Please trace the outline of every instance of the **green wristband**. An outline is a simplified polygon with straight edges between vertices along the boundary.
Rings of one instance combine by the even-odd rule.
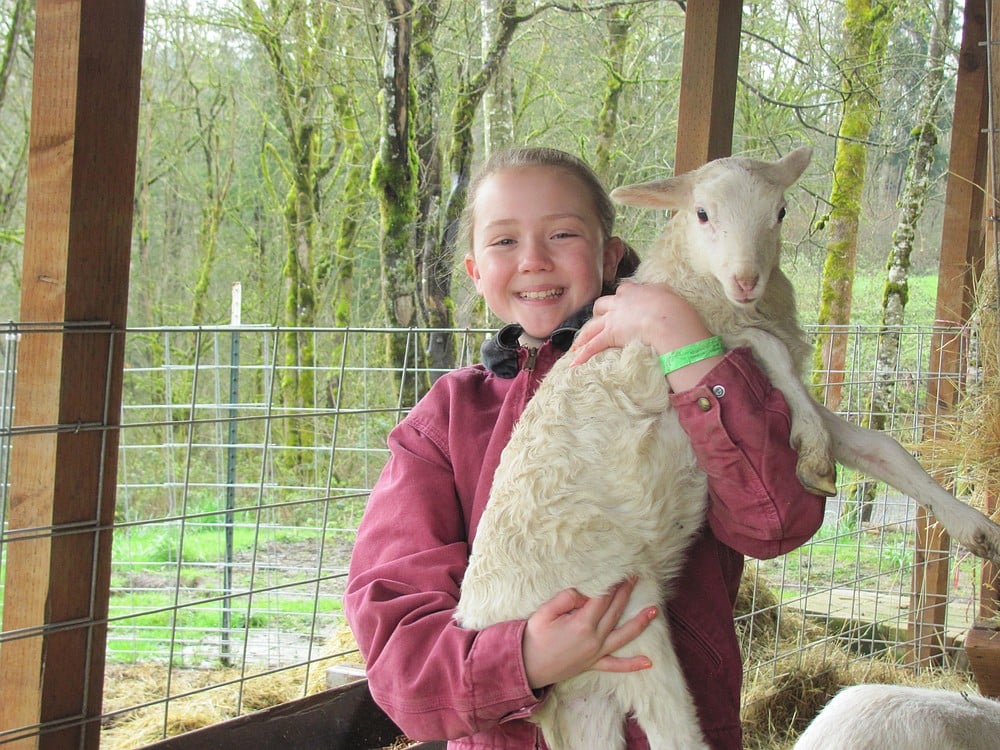
[[[721,337],[715,336],[710,338],[690,344],[669,352],[660,355],[659,360],[662,367],[663,374],[667,375],[679,369],[702,360],[726,353]]]

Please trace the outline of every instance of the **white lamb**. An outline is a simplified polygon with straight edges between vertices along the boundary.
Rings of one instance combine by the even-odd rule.
[[[908,686],[872,684],[848,687],[840,691],[808,726],[795,745],[795,750],[996,750],[1000,745],[1000,703],[974,694]]]
[[[684,559],[684,553],[704,519],[707,482],[669,402],[666,383],[652,349],[634,343],[621,350],[609,350],[572,369],[566,356],[554,367],[524,411],[501,458],[487,507],[479,524],[456,613],[458,624],[471,629],[529,615],[560,590],[573,587],[588,596],[598,596],[629,576],[638,577],[623,621],[647,606],[663,602]],[[676,212],[634,278],[639,283],[668,282],[695,306],[710,329],[723,337],[728,347],[749,345],[793,410],[792,441],[799,451],[798,477],[822,495],[835,493],[835,457],[908,491],[929,507],[959,540],[979,554],[1000,558],[1000,529],[978,512],[958,501],[927,477],[929,485],[907,474],[926,474],[900,445],[886,436],[850,426],[811,399],[798,374],[809,347],[797,322],[792,286],[778,267],[785,190],[797,180],[809,162],[811,150],[801,147],[775,163],[739,158],[720,159],[676,178],[618,189],[611,195],[621,203],[668,208]],[[534,717],[552,750],[623,747],[624,719],[631,711],[647,734],[652,750],[686,750],[706,747],[671,641],[666,618],[659,617],[620,654],[646,654],[656,667],[627,675],[591,671],[557,685]],[[866,456],[857,456],[856,435],[864,435]]]

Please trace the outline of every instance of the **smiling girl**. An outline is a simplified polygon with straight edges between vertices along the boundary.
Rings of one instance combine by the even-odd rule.
[[[502,451],[519,416],[554,362],[574,344],[578,360],[637,339],[665,354],[711,336],[694,310],[666,286],[618,284],[629,248],[613,233],[614,207],[593,171],[574,156],[551,149],[519,149],[494,155],[472,182],[462,228],[466,270],[491,311],[507,324],[483,346],[483,363],[446,373],[389,435],[390,457],[371,494],[353,552],[344,609],[364,657],[372,696],[411,739],[449,739],[449,748],[499,748],[521,750],[545,747],[536,727],[525,719],[546,699],[548,686],[589,669],[628,672],[656,667],[645,656],[619,657],[614,653],[637,636],[662,610],[653,607],[619,623],[633,583],[625,580],[604,596],[589,599],[572,590],[560,592],[528,618],[473,631],[459,628],[453,617],[468,556]],[[742,748],[739,713],[742,664],[733,621],[733,607],[745,556],[772,557],[805,542],[822,524],[823,499],[807,494],[795,476],[796,455],[789,445],[789,417],[785,401],[759,370],[746,349],[708,356],[666,374],[673,405],[709,480],[709,512],[669,604],[671,631],[707,741],[718,750]],[[629,749],[649,748],[642,731],[631,721],[625,733]]]

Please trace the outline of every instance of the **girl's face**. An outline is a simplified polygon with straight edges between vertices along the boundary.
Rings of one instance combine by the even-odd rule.
[[[604,278],[612,278],[623,253],[623,245],[618,238],[604,239],[593,199],[581,179],[562,169],[543,166],[530,166],[502,170],[491,175],[481,183],[476,199],[472,232],[472,252],[465,259],[466,269],[489,308],[503,321],[519,323],[530,336],[543,339],[573,313],[600,295]]]

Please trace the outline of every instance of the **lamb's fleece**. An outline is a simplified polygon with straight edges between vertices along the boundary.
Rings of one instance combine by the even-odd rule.
[[[1000,746],[1000,703],[975,694],[911,686],[868,684],[849,687],[840,691],[810,724],[795,745],[795,750],[997,750]]]

